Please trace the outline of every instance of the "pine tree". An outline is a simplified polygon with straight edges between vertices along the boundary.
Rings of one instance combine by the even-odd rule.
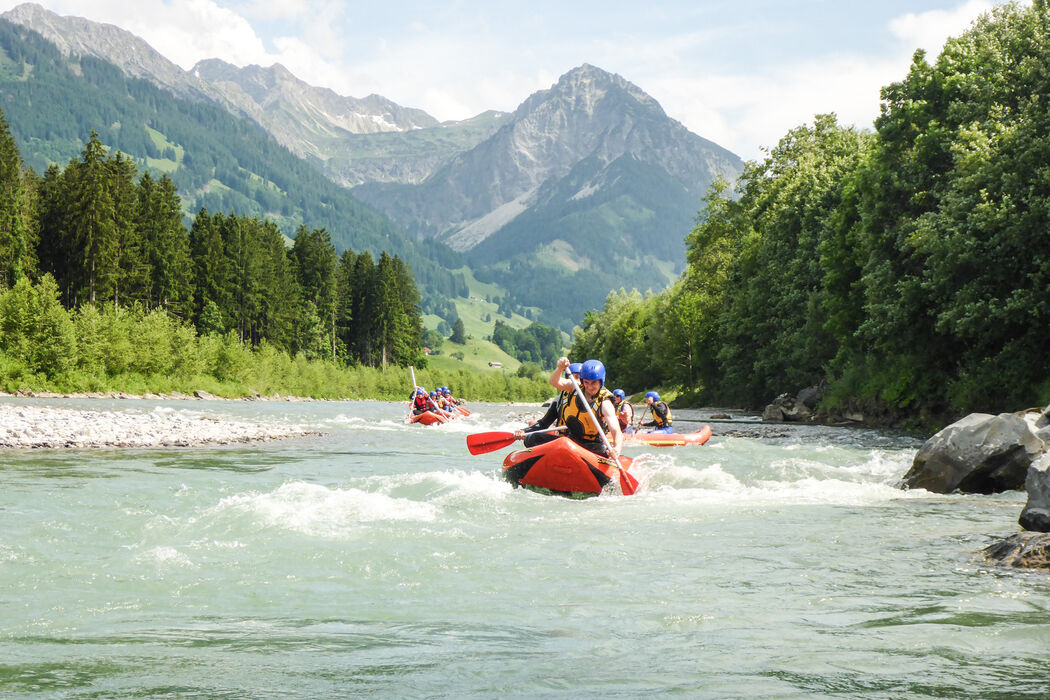
[[[117,275],[117,255],[118,249],[113,200],[110,193],[105,150],[96,132],[92,130],[90,138],[76,167],[67,168],[65,175],[69,177],[72,197],[65,224],[76,247],[73,263],[79,267],[79,274],[74,274],[75,296],[78,300],[83,294],[89,302],[112,297]]]
[[[351,331],[354,318],[353,313],[354,270],[357,257],[351,249],[346,249],[340,257],[336,275],[336,319],[335,328],[337,347],[337,357],[350,352],[352,345],[352,338]]]
[[[291,255],[295,262],[297,278],[302,291],[304,301],[311,302],[324,328],[330,347],[330,356],[335,357],[336,289],[336,274],[337,260],[335,250],[329,235],[325,229],[315,229],[308,232],[305,226],[300,226],[291,249]]]
[[[36,270],[36,246],[38,235],[36,211],[36,189],[32,173],[26,169],[1,111],[0,114],[0,284],[10,286],[25,275],[33,275]]]
[[[138,207],[138,188],[134,181],[138,171],[133,162],[118,151],[107,163],[110,196],[113,204],[113,224],[115,232],[116,274],[113,281],[113,297],[114,305],[128,304],[134,301],[146,301],[148,297],[149,274],[148,263],[144,258],[141,224],[136,215]]]

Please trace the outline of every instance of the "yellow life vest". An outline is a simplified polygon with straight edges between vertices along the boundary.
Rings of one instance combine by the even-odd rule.
[[[657,428],[663,428],[672,424],[672,415],[671,410],[665,402],[662,401],[658,403],[663,405],[667,408],[666,417],[662,419],[656,412],[655,407],[659,404],[654,404],[653,409],[651,412],[652,418]]]
[[[572,392],[562,407],[558,423],[568,426],[571,437],[581,442],[597,442],[601,440],[599,430],[606,434],[609,429],[604,420],[601,409],[602,404],[607,400],[612,401],[613,397],[612,393],[603,386],[594,399],[590,401],[591,408],[598,420],[600,426],[595,426],[588,413],[581,403],[579,396]]]

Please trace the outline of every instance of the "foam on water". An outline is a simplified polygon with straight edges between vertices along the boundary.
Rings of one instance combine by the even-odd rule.
[[[365,491],[356,488],[338,489],[302,482],[293,482],[282,485],[272,492],[260,494],[240,494],[222,499],[214,510],[216,515],[231,513],[248,515],[266,526],[290,530],[318,537],[340,537],[361,524],[383,521],[434,521],[440,509],[433,504],[405,498],[396,498],[380,493]]]

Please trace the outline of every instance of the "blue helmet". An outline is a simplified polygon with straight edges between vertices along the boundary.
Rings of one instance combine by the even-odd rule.
[[[571,374],[580,374],[582,366],[582,363],[571,363],[568,368]]]
[[[622,401],[626,399],[626,395],[623,389],[617,389],[613,391],[614,395]]]
[[[417,394],[426,394],[426,392],[425,388],[421,386],[417,386],[415,392]]]
[[[654,403],[660,401],[660,396],[657,392],[653,391],[649,391],[645,395],[647,399],[652,399]]]
[[[592,381],[597,380],[602,382],[603,384],[606,376],[606,370],[602,362],[594,359],[583,362],[580,372],[581,379],[588,381]]]
[[[430,392],[430,396],[433,398],[437,398],[438,394],[437,390]]]

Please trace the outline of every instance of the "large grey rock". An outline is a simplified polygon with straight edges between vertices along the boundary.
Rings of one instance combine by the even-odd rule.
[[[1050,535],[1039,533],[1018,533],[985,548],[982,553],[990,562],[1002,566],[1050,570]]]
[[[1029,466],[1025,481],[1025,487],[1028,493],[1028,500],[1019,518],[1019,523],[1023,529],[1038,532],[1050,532],[1050,454],[1044,454]]]
[[[1023,484],[1030,464],[1045,451],[1045,443],[1037,437],[1021,415],[1006,413],[997,415],[974,413],[943,429],[928,440],[918,452],[908,473],[904,476],[903,485],[908,488],[921,488],[937,493],[949,493],[954,491],[985,494],[1020,489]]]
[[[796,422],[808,420],[813,414],[805,404],[788,394],[782,394],[763,410],[762,420],[769,421]]]

